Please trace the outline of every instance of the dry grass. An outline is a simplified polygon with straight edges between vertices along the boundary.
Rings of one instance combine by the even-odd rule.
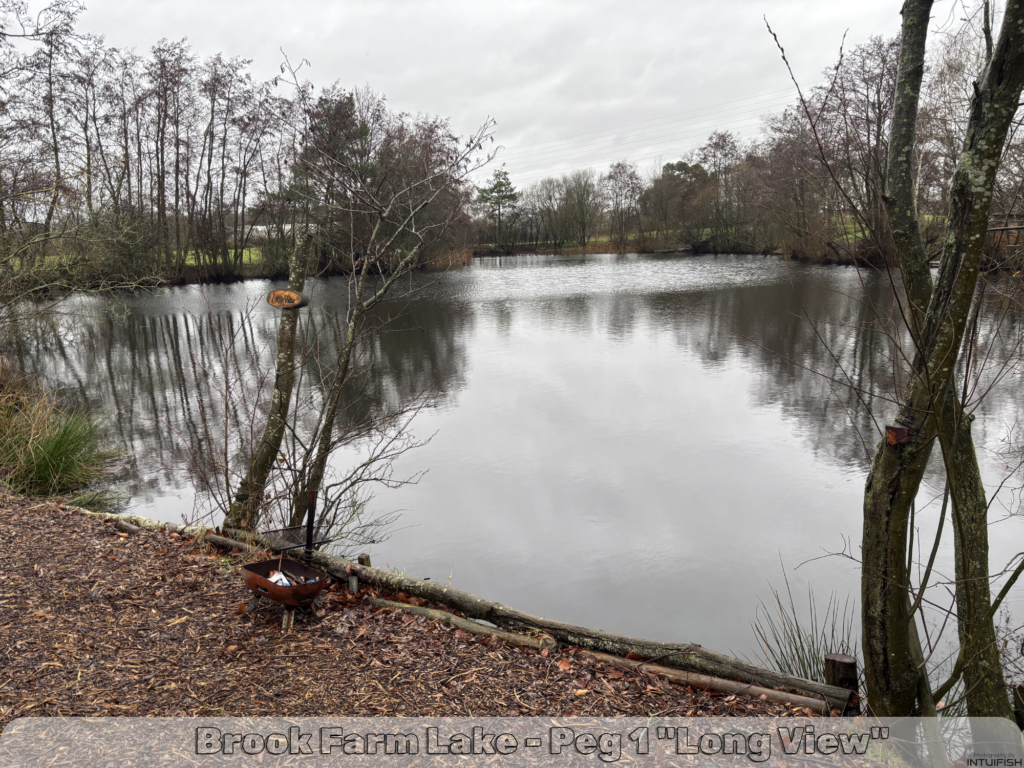
[[[52,395],[31,385],[27,378],[8,362],[0,358],[0,479],[17,492],[34,495],[47,495],[66,492],[80,487],[99,478],[102,473],[102,464],[109,455],[100,450],[97,424],[84,410],[61,407]]]

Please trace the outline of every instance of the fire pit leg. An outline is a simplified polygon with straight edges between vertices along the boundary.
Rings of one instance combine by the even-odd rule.
[[[282,619],[282,632],[286,632],[293,628],[295,613],[295,608],[286,607]]]

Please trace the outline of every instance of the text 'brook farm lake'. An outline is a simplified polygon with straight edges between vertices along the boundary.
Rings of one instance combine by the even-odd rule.
[[[772,588],[785,590],[783,563],[798,605],[812,585],[821,610],[831,593],[859,601],[859,555],[864,480],[879,434],[865,404],[881,419],[893,417],[892,347],[875,315],[891,294],[885,274],[840,267],[810,266],[757,256],[604,256],[478,258],[470,268],[413,275],[378,314],[372,361],[374,393],[381,404],[427,399],[410,428],[426,444],[399,457],[395,476],[423,475],[416,484],[378,490],[370,505],[375,513],[400,512],[390,539],[370,548],[375,565],[438,580],[537,615],[651,639],[690,642],[750,656],[757,650],[751,626],[760,600],[771,602]],[[193,517],[197,494],[191,445],[203,436],[198,424],[224,418],[224,394],[219,377],[227,359],[257,361],[272,372],[278,311],[265,303],[266,293],[282,283],[253,281],[222,286],[174,288],[120,300],[74,299],[75,320],[41,325],[16,350],[20,363],[51,386],[74,390],[103,417],[109,440],[138,462],[129,510],[169,522]],[[1024,529],[1017,507],[1021,478],[1003,440],[1018,423],[1024,388],[1012,370],[977,408],[974,434],[988,491],[1005,482],[990,512],[993,572],[1013,557]],[[325,340],[346,297],[344,277],[316,284],[310,321]],[[916,522],[925,541],[937,522],[942,479],[933,472],[921,488]],[[990,357],[1010,356],[1019,318],[1001,318],[1013,329],[991,342]],[[937,560],[942,579],[952,579],[952,541]],[[1017,589],[1009,608],[1018,617],[1024,601]],[[983,311],[983,322],[996,322],[998,304]],[[338,459],[356,462],[358,447]]]

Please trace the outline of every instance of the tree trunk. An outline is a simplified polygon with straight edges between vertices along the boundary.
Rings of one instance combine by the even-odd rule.
[[[225,520],[225,527],[253,530],[258,523],[259,512],[269,475],[279,451],[286,428],[288,411],[295,379],[295,340],[299,309],[283,309],[279,329],[275,385],[263,435],[250,462],[247,472],[237,491],[235,499]],[[288,289],[299,293],[304,289],[306,271],[313,237],[308,233],[301,241],[297,242],[291,260]]]
[[[931,289],[913,203],[912,158],[930,0],[907,0],[903,9],[903,36],[890,148],[893,158],[887,177],[887,202],[900,264],[911,306],[907,313],[916,346],[909,392],[896,421],[910,430],[912,441],[903,447],[880,443],[868,476],[865,494],[862,575],[862,601],[865,665],[870,711],[877,716],[902,716],[912,714],[923,672],[914,657],[919,650],[909,615],[907,556],[909,510],[918,491],[937,428],[936,410],[955,391],[954,372],[977,282],[980,257],[985,237],[994,182],[1007,132],[1024,84],[1022,9],[1014,3],[1008,6],[999,42],[973,96],[966,140],[951,186],[948,222],[937,285]],[[978,471],[972,443],[969,453],[960,440],[969,440],[969,432],[955,440],[957,459],[946,464],[954,474],[959,469],[972,478]],[[982,515],[982,530],[958,539],[978,550],[977,535],[987,535]],[[968,497],[962,494],[963,522],[977,523],[977,513],[968,513]],[[985,674],[1003,679],[998,664],[985,668]],[[971,595],[976,606],[981,596]]]
[[[971,430],[971,417],[961,412],[955,427],[955,435],[948,464],[951,478],[952,516],[955,548],[956,600],[959,642],[965,653],[964,676],[968,709],[971,718],[992,717],[1013,718],[1013,710],[1007,692],[993,620],[990,615],[991,599],[989,579],[988,504],[977,461]]]

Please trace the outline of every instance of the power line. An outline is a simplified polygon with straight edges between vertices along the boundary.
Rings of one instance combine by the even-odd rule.
[[[616,159],[620,159],[622,150],[632,150],[644,149],[658,143],[641,139],[596,151],[586,149],[579,152],[566,152],[555,158],[540,158],[532,162],[528,160],[510,164],[512,168],[519,167],[528,167],[535,162],[556,162],[560,160],[581,160],[585,158],[593,158],[597,161],[604,157],[610,157],[614,155]],[[661,149],[660,153],[675,152],[679,142],[706,135],[708,129],[702,128],[687,133],[675,136],[671,146]],[[760,115],[717,124],[716,128],[733,127],[744,127],[758,124],[761,119]],[[501,154],[496,159],[502,160]]]
[[[579,162],[587,162],[583,158],[589,159],[588,165],[578,165],[568,169],[551,170],[550,167],[544,170],[516,172],[514,164],[509,171],[510,175],[519,179],[558,174],[590,167],[596,164],[600,164],[602,159],[606,162],[622,160],[637,161],[667,155],[681,154],[686,151],[696,148],[699,144],[691,142],[682,146],[675,144],[665,147],[660,147],[655,151],[643,154],[624,157],[620,154],[612,155],[613,150],[623,149],[621,145],[596,154],[590,151],[585,151],[578,153],[562,154],[560,160],[575,159]],[[735,127],[760,121],[762,117],[757,116],[719,123],[719,127],[731,126]],[[706,130],[700,130],[696,132],[677,137],[681,140],[695,136],[703,137]],[[496,159],[500,162],[502,158],[500,154]]]
[[[795,89],[792,87],[775,91],[767,92],[744,98],[709,105],[702,107],[649,119],[611,126],[593,131],[552,139],[521,146],[522,149],[548,143],[555,142],[606,131],[615,130],[619,128],[642,124],[707,110],[719,106],[723,106],[756,99],[761,99],[767,96],[785,92],[795,95]],[[817,84],[811,84],[811,88]]]
[[[715,116],[710,116],[698,121],[683,121],[685,128],[679,128],[666,124],[663,130],[650,133],[642,133],[633,137],[617,134],[589,139],[579,142],[570,142],[564,147],[552,147],[531,151],[512,149],[505,153],[500,153],[499,156],[506,161],[516,161],[524,159],[541,158],[557,153],[564,153],[577,147],[600,148],[599,145],[619,140],[619,146],[623,145],[622,140],[626,139],[626,145],[643,140],[652,140],[667,136],[677,135],[681,129],[688,133],[704,124],[726,125],[736,122],[736,120],[722,120],[722,115],[728,115],[728,111],[724,111]],[[736,119],[742,121],[761,118],[763,111],[753,113],[746,111],[732,114]],[[781,106],[786,102],[774,102],[771,106]]]
[[[538,160],[547,164],[553,157],[562,160],[578,158],[593,158],[589,164],[556,171],[544,170],[509,173],[519,179],[532,178],[587,168],[614,152],[631,147],[643,146],[664,137],[672,137],[674,146],[660,148],[656,151],[625,158],[618,156],[617,160],[635,161],[683,152],[695,148],[692,143],[680,147],[676,142],[706,133],[707,129],[698,127],[712,121],[715,127],[745,125],[753,121],[762,119],[766,108],[781,107],[789,103],[790,99],[780,99],[776,94],[794,94],[794,89],[790,87],[647,119],[630,122],[519,146],[498,155],[496,159],[513,167],[532,164]],[[635,137],[623,136],[620,129],[629,128],[628,134],[639,130],[631,126],[643,126],[659,129],[652,133],[641,133]],[[682,134],[672,127],[679,124],[685,125]],[[735,115],[735,119],[722,121],[720,117]],[[756,114],[750,115],[750,108],[754,108]],[[689,120],[679,118],[690,114]]]

